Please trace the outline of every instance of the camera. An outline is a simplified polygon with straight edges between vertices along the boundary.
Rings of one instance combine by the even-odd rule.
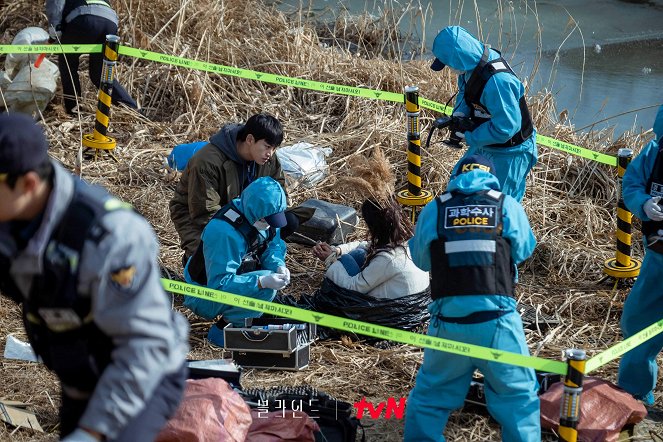
[[[454,116],[443,116],[436,119],[433,123],[433,128],[440,129],[448,128],[450,134],[448,139],[443,141],[446,144],[451,147],[460,149],[461,147],[462,138],[457,135],[457,132],[463,133],[464,132],[473,130],[476,126],[468,117]],[[432,128],[431,133],[432,135]],[[429,139],[430,141],[430,134]]]

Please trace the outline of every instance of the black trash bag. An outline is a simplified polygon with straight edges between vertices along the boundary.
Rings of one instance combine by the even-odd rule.
[[[340,287],[325,277],[320,288],[312,295],[302,295],[298,301],[289,296],[277,296],[276,302],[309,310],[313,310],[332,315],[370,323],[382,326],[410,331],[420,328],[428,321],[430,316],[427,307],[432,301],[429,288],[422,292],[393,299],[376,298],[369,295],[346,289]],[[344,332],[324,327],[318,327],[318,334],[321,339],[336,339]],[[376,342],[381,340],[361,335],[361,338],[369,342]]]

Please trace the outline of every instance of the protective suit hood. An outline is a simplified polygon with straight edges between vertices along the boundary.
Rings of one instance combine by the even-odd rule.
[[[233,202],[236,206],[244,215],[246,219],[250,224],[254,224],[257,220],[273,214],[285,211],[287,205],[285,193],[280,184],[271,177],[260,177],[246,187],[239,198],[235,198]]]
[[[491,173],[478,169],[477,169],[458,175],[449,182],[447,189],[448,192],[458,191],[463,193],[468,194],[483,190],[500,190],[500,186],[498,178]]]
[[[484,45],[465,29],[459,26],[449,26],[439,32],[434,41],[432,51],[436,58],[446,65],[456,70],[461,71],[470,72],[475,69],[481,59],[484,49]]]
[[[660,140],[663,136],[663,106],[661,106],[658,110],[653,126],[653,130],[656,136],[656,140]]]
[[[210,143],[217,147],[219,149],[229,158],[234,162],[241,165],[245,164],[246,161],[240,157],[237,151],[237,135],[239,131],[243,126],[239,124],[229,124],[224,126],[214,135],[210,139]]]

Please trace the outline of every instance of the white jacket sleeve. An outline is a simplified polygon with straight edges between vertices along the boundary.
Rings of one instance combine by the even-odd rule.
[[[385,254],[380,253],[374,257],[366,268],[361,272],[353,277],[349,276],[347,272],[340,261],[337,261],[329,267],[326,273],[326,277],[339,286],[343,288],[356,291],[365,294],[392,278],[399,270],[395,268],[394,263],[390,256]]]

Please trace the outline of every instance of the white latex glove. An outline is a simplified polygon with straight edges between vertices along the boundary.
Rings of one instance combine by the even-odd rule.
[[[261,287],[269,289],[278,290],[282,289],[289,284],[287,283],[285,274],[277,273],[273,273],[271,274],[259,277],[259,282]]]
[[[650,220],[655,221],[663,221],[663,211],[659,205],[659,200],[660,202],[661,197],[653,197],[646,201],[644,205],[643,204],[643,209],[646,215]]]
[[[284,266],[279,266],[277,269],[277,273],[285,276],[286,285],[290,283],[291,276],[288,268]]]
[[[78,428],[76,430],[63,438],[60,442],[97,442],[101,439],[99,439],[90,433],[82,429]]]

